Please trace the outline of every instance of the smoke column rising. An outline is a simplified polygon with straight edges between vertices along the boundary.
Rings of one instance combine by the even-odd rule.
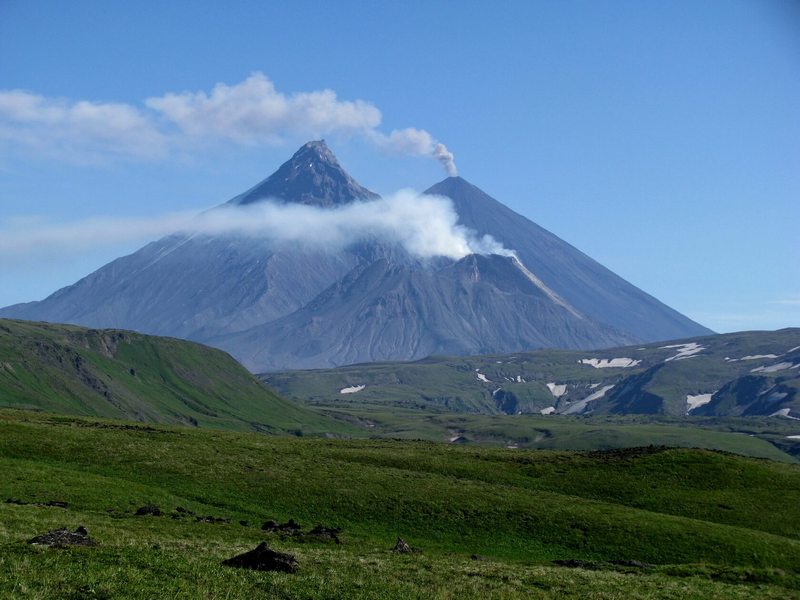
[[[443,143],[436,143],[433,151],[433,155],[442,165],[450,177],[456,177],[458,173],[454,160],[454,156],[452,152],[451,153]]]

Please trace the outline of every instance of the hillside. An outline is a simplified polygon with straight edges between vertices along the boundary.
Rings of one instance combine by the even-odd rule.
[[[588,453],[509,451],[416,442],[345,441],[266,436],[0,410],[0,498],[8,498],[0,507],[0,596],[45,598],[251,597],[296,598],[621,598],[790,598],[800,593],[800,468],[709,451],[650,448]],[[245,571],[222,566],[221,561],[263,542],[295,556],[301,567],[296,574]],[[67,550],[29,545],[26,540],[59,527],[85,527],[98,545]],[[263,521],[298,521],[301,532],[282,535],[261,530]],[[339,544],[307,533],[316,523],[341,529]],[[399,535],[420,551],[406,556],[390,552]],[[138,508],[148,504],[160,508],[163,516],[134,516]]]
[[[131,419],[142,422],[182,424],[205,427],[274,432],[300,431],[311,432],[338,431],[345,427],[281,398],[262,384],[226,353],[194,343],[175,339],[149,336],[128,331],[84,329],[80,327],[0,319],[0,406],[48,411],[69,414]]]
[[[415,362],[363,364],[324,370],[294,371],[262,375],[262,379],[282,394],[309,404],[340,409],[370,407],[489,414],[597,415],[628,414],[679,416],[778,416],[800,419],[800,328],[768,332],[743,332],[592,351],[545,350],[521,353],[464,357],[433,357]]]

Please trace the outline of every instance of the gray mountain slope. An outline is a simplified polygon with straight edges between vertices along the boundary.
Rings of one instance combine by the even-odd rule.
[[[536,347],[584,348],[630,342],[633,336],[585,318],[556,303],[521,271],[510,257],[470,255],[456,262],[447,261],[437,266],[426,264],[398,264],[382,259],[360,265],[297,312],[244,333],[210,341],[217,344],[235,346],[244,365],[254,370],[267,371],[392,360],[400,353],[408,360],[436,354],[474,354],[490,352],[497,348],[518,349]]]
[[[15,318],[77,324],[93,327],[127,328],[150,334],[168,335],[200,341],[225,333],[240,331],[275,319],[295,311],[352,269],[360,261],[351,252],[333,253],[287,245],[277,246],[254,237],[216,236],[175,234],[147,245],[131,255],[115,260],[74,284],[58,291],[43,301],[20,304],[0,309],[0,315]],[[376,194],[357,184],[341,167],[323,141],[315,141],[304,145],[270,177],[232,200],[227,204],[247,204],[267,198],[323,206],[335,206],[358,200],[377,198]]]
[[[463,224],[482,233],[489,233],[517,252],[525,265],[499,256],[417,261],[399,247],[365,239],[342,250],[324,251],[245,237],[177,234],[165,237],[111,263],[44,300],[0,309],[0,316],[102,327],[126,328],[152,334],[176,336],[211,344],[226,350],[255,370],[328,366],[368,360],[406,360],[437,353],[511,352],[542,347],[591,348],[694,335],[708,331],[620,279],[564,242],[510,210],[460,178],[449,178],[429,190],[452,198]],[[330,208],[378,197],[349,177],[324,143],[320,141],[307,143],[273,174],[227,204],[243,205],[268,199]]]
[[[173,235],[149,244],[135,253],[115,260],[73,285],[58,291],[44,301],[9,307],[0,313],[14,318],[76,324],[99,328],[125,328],[156,335],[164,335],[202,341],[222,333],[238,331],[278,318],[300,308],[356,265],[358,260],[349,253],[332,254],[310,249],[274,247],[260,239],[248,238]]]
[[[482,235],[489,234],[509,248],[514,249],[524,264],[530,269],[549,287],[582,313],[598,321],[632,333],[642,341],[652,341],[704,335],[712,332],[662,303],[629,283],[558,237],[510,209],[460,177],[450,177],[430,188],[425,192],[449,197],[453,201],[460,223]]]

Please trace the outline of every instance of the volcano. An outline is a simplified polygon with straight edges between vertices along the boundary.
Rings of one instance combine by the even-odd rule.
[[[368,361],[413,360],[436,354],[506,353],[545,347],[587,349],[704,335],[711,332],[632,285],[559,238],[515,212],[460,177],[449,177],[425,192],[451,199],[461,226],[499,241],[515,255],[471,254],[459,259],[420,260],[395,245],[364,239],[334,250],[277,243],[251,236],[192,234],[175,234],[149,244],[132,254],[118,259],[43,300],[0,309],[3,317],[127,329],[200,341],[227,351],[255,372],[336,366]],[[323,140],[306,143],[270,177],[225,204],[234,207],[263,202],[298,203],[326,210],[379,198],[347,174]]]

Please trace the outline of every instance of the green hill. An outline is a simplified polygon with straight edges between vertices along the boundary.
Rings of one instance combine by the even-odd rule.
[[[41,598],[454,598],[791,598],[800,596],[800,467],[708,451],[650,447],[621,451],[579,453],[493,449],[418,442],[329,440],[173,427],[5,410],[0,414],[0,512],[0,597]],[[235,570],[220,562],[264,541],[297,557],[301,569],[296,575]],[[54,528],[84,526],[99,545],[65,550],[28,545],[27,540]],[[259,528],[268,518],[281,522],[293,518],[305,532],[318,523],[342,528],[341,545],[304,535],[268,533]],[[421,552],[403,556],[390,551],[399,535]],[[134,516],[137,507],[153,503],[165,513],[161,516]]]
[[[345,426],[283,399],[262,384],[226,353],[194,343],[174,339],[142,335],[130,331],[85,329],[81,327],[0,319],[0,406],[73,414],[241,430],[323,432],[346,430]]]

